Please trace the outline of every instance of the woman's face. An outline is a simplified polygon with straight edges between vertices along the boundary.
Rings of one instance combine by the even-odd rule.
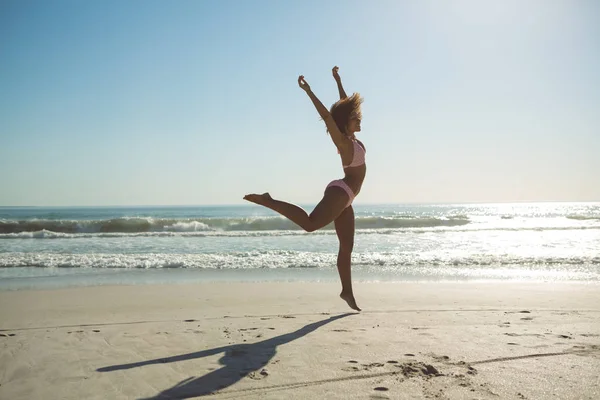
[[[360,132],[361,130],[361,121],[359,118],[355,117],[351,117],[348,123],[347,127],[348,133]]]

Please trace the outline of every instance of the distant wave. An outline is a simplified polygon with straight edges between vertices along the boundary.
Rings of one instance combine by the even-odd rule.
[[[568,219],[577,220],[583,220],[581,221],[590,220],[600,220],[600,216],[584,215],[579,215],[576,214],[572,215],[568,215],[567,217]]]
[[[214,218],[180,219],[128,218],[120,218],[101,220],[26,220],[17,221],[0,220],[0,234],[31,234],[35,233],[36,237],[44,237],[54,234],[96,234],[127,233],[131,234],[142,233],[226,232],[285,231],[301,230],[298,226],[285,218],[277,217],[263,217],[261,218]],[[443,226],[449,227],[466,225],[470,222],[468,218],[463,216],[456,216],[445,219],[432,217],[389,218],[379,217],[360,217],[356,219],[356,229],[409,228],[438,227]],[[333,223],[323,229],[334,229]]]
[[[47,231],[25,232],[4,234],[0,234],[0,239],[71,239],[94,238],[121,238],[144,237],[193,237],[197,238],[206,237],[270,237],[316,235],[335,235],[335,231],[330,228],[310,233],[297,229],[293,230],[236,231],[207,231],[185,232],[148,232],[126,233],[121,232],[105,233],[66,233]],[[572,230],[576,231],[585,230],[600,230],[600,226],[561,227],[482,227],[484,226],[469,228],[448,226],[450,227],[420,227],[407,229],[399,228],[386,228],[360,229],[356,231],[356,235],[392,235],[410,231],[414,234],[423,234],[433,232],[439,233],[450,232],[470,232],[503,231],[513,232],[524,231],[559,231]]]
[[[35,253],[7,253],[0,257],[0,268],[23,267],[58,268],[141,269],[159,269],[176,268],[199,269],[279,269],[302,268],[335,268],[336,254],[294,251],[271,250],[222,253],[180,254],[151,253],[137,254],[113,254],[97,253],[89,254]],[[425,257],[421,254],[409,253],[360,253],[353,257],[354,268],[364,268],[377,272],[387,272],[411,270],[415,273],[428,268],[442,268],[448,271],[457,268],[468,268],[474,271],[492,268],[515,268],[538,270],[561,270],[575,272],[589,269],[600,272],[600,256],[551,257],[543,256],[536,257],[528,256],[485,254],[443,258],[433,255]]]

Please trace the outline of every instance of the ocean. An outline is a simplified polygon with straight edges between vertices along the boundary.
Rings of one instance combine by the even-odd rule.
[[[5,290],[112,284],[136,284],[231,281],[337,281],[336,259],[338,247],[337,238],[332,225],[309,234],[270,210],[254,205],[232,206],[78,207],[0,207],[0,290]],[[352,271],[354,281],[478,281],[501,280],[536,281],[600,281],[600,203],[503,203],[496,204],[359,205],[355,205],[356,229]]]

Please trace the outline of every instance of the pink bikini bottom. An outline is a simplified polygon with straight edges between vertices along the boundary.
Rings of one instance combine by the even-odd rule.
[[[354,193],[348,185],[342,179],[338,179],[331,182],[327,185],[327,188],[334,186],[336,186],[342,188],[347,194],[349,198],[345,208],[346,208],[351,205],[355,197]]]

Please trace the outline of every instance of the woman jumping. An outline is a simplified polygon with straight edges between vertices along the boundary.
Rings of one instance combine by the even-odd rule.
[[[352,309],[360,311],[353,294],[351,276],[351,254],[353,250],[355,225],[354,214],[352,203],[360,191],[366,173],[365,156],[365,146],[355,138],[355,133],[360,131],[362,97],[357,92],[348,98],[343,88],[337,65],[332,71],[338,87],[340,98],[328,111],[315,95],[302,75],[298,79],[298,84],[309,96],[321,117],[324,121],[327,129],[340,155],[344,171],[344,178],[330,182],[325,189],[323,198],[309,215],[301,208],[293,204],[273,199],[269,193],[245,195],[244,199],[271,209],[286,217],[306,231],[311,232],[324,227],[333,221],[339,242],[339,250],[337,260],[337,265],[342,287],[341,298],[346,301]]]

